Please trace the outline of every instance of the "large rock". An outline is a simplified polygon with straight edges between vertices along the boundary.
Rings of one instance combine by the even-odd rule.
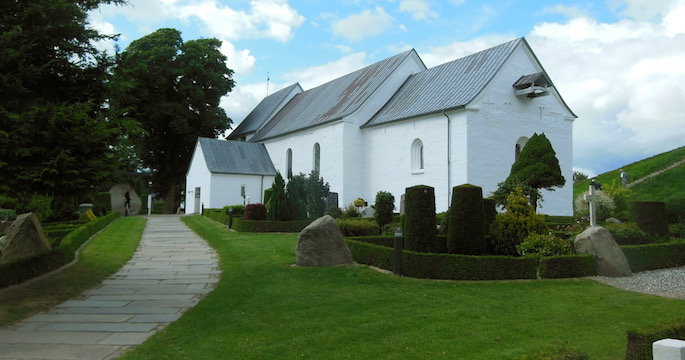
[[[595,256],[598,267],[598,275],[603,276],[614,277],[633,276],[627,259],[609,231],[602,227],[598,226],[594,226],[588,228],[580,234],[576,236],[574,244],[576,252],[580,254],[591,254]]]
[[[134,189],[129,185],[130,184],[125,183],[123,184],[118,184],[111,187],[109,191],[111,195],[111,205],[112,211],[118,211],[123,217],[125,214],[125,195],[127,191],[130,197],[129,214],[130,216],[134,216],[139,214],[142,208],[142,202],[140,198]]]
[[[39,220],[35,214],[31,213],[27,213],[18,216],[17,218],[9,229],[0,258],[0,265],[15,262],[24,259],[30,258],[50,250],[51,246],[47,238],[44,234]]]
[[[296,265],[301,266],[331,266],[353,264],[354,262],[350,251],[343,239],[339,228],[334,219],[330,215],[326,215],[313,222],[300,232],[296,253]]]

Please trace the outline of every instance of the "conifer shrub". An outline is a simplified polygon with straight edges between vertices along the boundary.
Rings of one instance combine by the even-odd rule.
[[[243,219],[246,220],[266,220],[267,214],[267,210],[264,204],[255,203],[253,204],[248,204],[245,208]]]
[[[376,195],[375,206],[375,210],[374,217],[378,226],[382,228],[383,226],[392,222],[394,207],[394,197],[391,193],[383,191],[379,191]]]
[[[358,218],[356,219],[337,219],[336,222],[340,229],[342,236],[348,237],[349,236],[376,236],[380,234],[380,229],[376,223],[372,221],[365,220],[365,219]]]
[[[437,233],[436,235],[435,198],[434,188],[429,186],[421,185],[407,188],[406,187],[405,204],[404,229],[404,249],[419,252],[433,252],[436,247]]]
[[[605,229],[609,231],[618,245],[636,245],[652,243],[652,238],[635,223],[607,223],[602,225]]]
[[[264,190],[264,204],[268,204],[269,200],[270,200],[274,193],[274,190],[271,188],[267,188],[269,189]]]
[[[483,233],[484,225],[482,188],[468,184],[453,187],[452,200],[450,210],[448,236],[447,245],[449,253],[455,253],[467,255],[479,255],[485,252],[486,246]]]
[[[492,224],[495,220],[498,213],[496,207],[496,203],[494,199],[490,198],[484,198],[483,201],[484,231],[484,235],[487,236],[490,234],[490,229]]]
[[[537,233],[540,234],[547,232],[548,229],[545,223],[543,216],[535,214],[522,189],[517,189],[508,195],[506,213],[498,214],[491,228],[491,239],[494,250],[496,254],[515,256],[518,255],[516,248],[528,235]]]
[[[656,235],[662,237],[667,237],[669,233],[668,228],[668,219],[664,202],[655,202],[635,201],[631,203],[631,221],[635,222],[644,231],[651,235]]]
[[[281,174],[277,171],[272,187],[273,193],[267,204],[267,219],[271,221],[285,221],[289,220],[289,208],[286,199],[285,182]]]

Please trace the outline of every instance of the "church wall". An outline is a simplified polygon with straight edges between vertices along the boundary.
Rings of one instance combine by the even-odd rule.
[[[572,215],[572,123],[573,117],[554,94],[536,98],[516,97],[512,85],[520,76],[542,71],[535,67],[530,55],[520,47],[484,91],[470,106],[475,111],[469,111],[468,124],[468,179],[469,183],[483,187],[485,197],[496,190],[498,183],[505,180],[515,159],[515,145],[520,137],[530,138],[535,133],[545,133],[557,154],[566,183],[564,187],[552,192],[543,191],[544,202],[538,212],[555,215]]]
[[[195,209],[195,187],[201,187],[201,195],[200,204],[204,203],[207,204],[210,198],[210,179],[211,175],[207,167],[202,150],[199,142],[197,142],[186,178],[185,212],[188,214],[196,213],[200,213],[201,209]]]
[[[240,204],[263,203],[263,191],[272,185],[274,177],[270,176],[231,174],[212,174],[211,190],[212,198],[205,202],[205,208],[221,208],[228,206]],[[245,186],[246,200],[241,195],[241,186]]]

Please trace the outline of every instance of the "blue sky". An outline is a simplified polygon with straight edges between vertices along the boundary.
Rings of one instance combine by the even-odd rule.
[[[222,102],[235,127],[265,95],[298,81],[305,90],[413,47],[429,68],[518,37],[525,37],[568,104],[579,117],[574,124],[574,169],[593,175],[615,169],[628,163],[685,145],[685,0],[630,0],[578,1],[510,0],[494,1],[454,0],[129,0],[129,6],[103,6],[90,14],[90,25],[105,33],[120,34],[118,46],[124,50],[129,43],[160,28],[169,27],[181,30],[184,40],[215,37],[223,41],[222,52],[228,57],[227,64],[235,73],[236,87]],[[101,46],[112,50],[115,44],[107,43]]]

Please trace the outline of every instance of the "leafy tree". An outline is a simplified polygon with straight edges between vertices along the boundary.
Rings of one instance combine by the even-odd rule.
[[[69,206],[83,200],[92,187],[111,177],[118,168],[111,146],[120,135],[124,124],[105,117],[106,83],[114,59],[93,46],[95,41],[114,37],[100,34],[89,26],[86,13],[102,4],[125,4],[124,0],[37,0],[32,1],[3,1],[0,10],[0,179],[0,195],[20,209],[26,207],[30,199],[52,198],[53,217],[64,216],[63,211],[53,211],[61,207],[69,211]]]
[[[588,179],[589,178],[586,174],[579,171],[574,171],[573,174],[573,181],[574,183],[578,183]]]
[[[180,32],[174,29],[163,28],[131,43],[121,56],[112,81],[111,107],[118,118],[134,119],[140,123],[145,132],[133,140],[143,165],[152,171],[153,188],[165,196],[165,213],[173,212],[180,202],[181,189],[197,137],[215,137],[230,128],[231,120],[219,105],[220,99],[234,88],[233,73],[225,64],[226,58],[219,50],[222,41],[214,38],[194,40],[183,42]]]
[[[383,226],[392,222],[393,213],[394,209],[394,196],[390,192],[380,191],[376,194],[375,206],[375,210],[374,217],[378,225],[382,228]]]
[[[499,184],[500,189],[504,190],[494,197],[501,201],[502,193],[511,193],[511,189],[517,186],[521,186],[528,197],[534,211],[537,207],[540,196],[539,189],[545,189],[549,191],[553,191],[555,187],[562,187],[565,183],[565,179],[562,174],[556,154],[550,142],[544,134],[539,135],[535,133],[526,144],[512,166],[509,177],[504,182]]]

